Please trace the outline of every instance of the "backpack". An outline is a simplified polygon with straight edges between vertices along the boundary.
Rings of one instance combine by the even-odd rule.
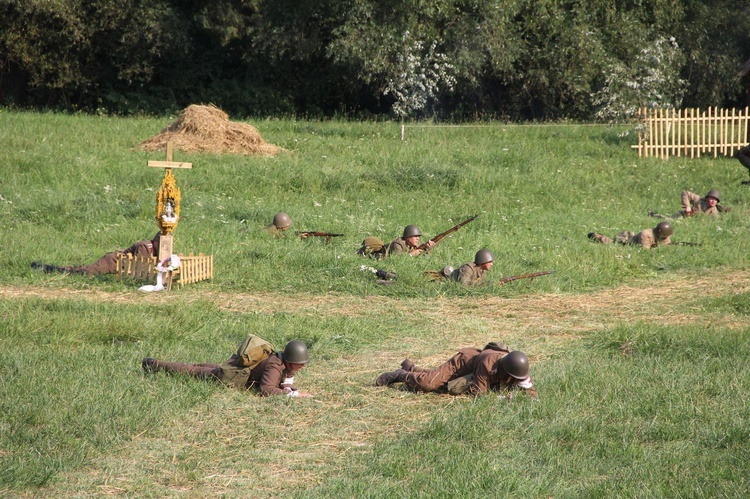
[[[266,340],[257,336],[249,335],[239,346],[237,352],[221,365],[218,377],[221,382],[241,389],[245,388],[253,369],[273,354],[274,350],[273,346]]]

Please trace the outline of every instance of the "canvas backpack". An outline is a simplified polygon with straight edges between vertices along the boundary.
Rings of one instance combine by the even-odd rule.
[[[239,346],[237,352],[221,365],[218,377],[223,383],[239,388],[244,389],[247,384],[252,371],[255,367],[274,353],[274,349],[272,345],[264,339],[254,335],[249,335],[245,339]]]

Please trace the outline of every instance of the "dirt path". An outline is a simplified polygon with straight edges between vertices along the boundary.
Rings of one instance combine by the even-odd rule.
[[[80,290],[63,288],[0,286],[0,299],[32,298],[85,300],[126,304],[156,304],[179,303],[183,305],[208,300],[222,310],[242,312],[285,313],[320,316],[375,316],[397,312],[415,314],[428,318],[437,327],[449,327],[466,318],[468,311],[475,320],[484,321],[488,326],[500,328],[510,326],[523,329],[533,329],[545,334],[563,330],[572,333],[615,322],[630,322],[658,317],[661,322],[676,324],[697,322],[706,318],[706,310],[699,310],[700,314],[690,314],[687,304],[699,302],[707,298],[744,293],[750,291],[750,272],[714,272],[700,277],[673,277],[667,280],[652,280],[637,286],[624,286],[591,293],[527,295],[517,298],[491,296],[479,297],[456,297],[431,299],[376,296],[362,297],[332,294],[327,295],[262,293],[230,293],[194,288],[188,288],[172,293],[109,292],[93,289]]]

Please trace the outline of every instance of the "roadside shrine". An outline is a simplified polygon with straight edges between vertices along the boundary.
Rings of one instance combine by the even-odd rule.
[[[192,163],[172,161],[173,145],[171,141],[167,143],[166,161],[148,161],[147,167],[164,168],[166,173],[156,194],[155,220],[160,232],[160,239],[158,257],[135,257],[131,255],[118,255],[116,278],[127,278],[150,282],[161,281],[157,278],[161,269],[163,273],[163,284],[166,290],[171,290],[173,282],[180,286],[213,278],[213,255],[182,255],[174,252],[174,231],[179,221],[180,214],[181,193],[171,169],[192,169]],[[168,260],[175,254],[179,259],[178,265],[169,265]]]

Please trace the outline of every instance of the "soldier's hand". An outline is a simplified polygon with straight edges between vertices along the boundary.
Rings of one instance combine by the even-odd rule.
[[[305,392],[298,391],[298,397],[312,398],[313,396],[312,394]]]

